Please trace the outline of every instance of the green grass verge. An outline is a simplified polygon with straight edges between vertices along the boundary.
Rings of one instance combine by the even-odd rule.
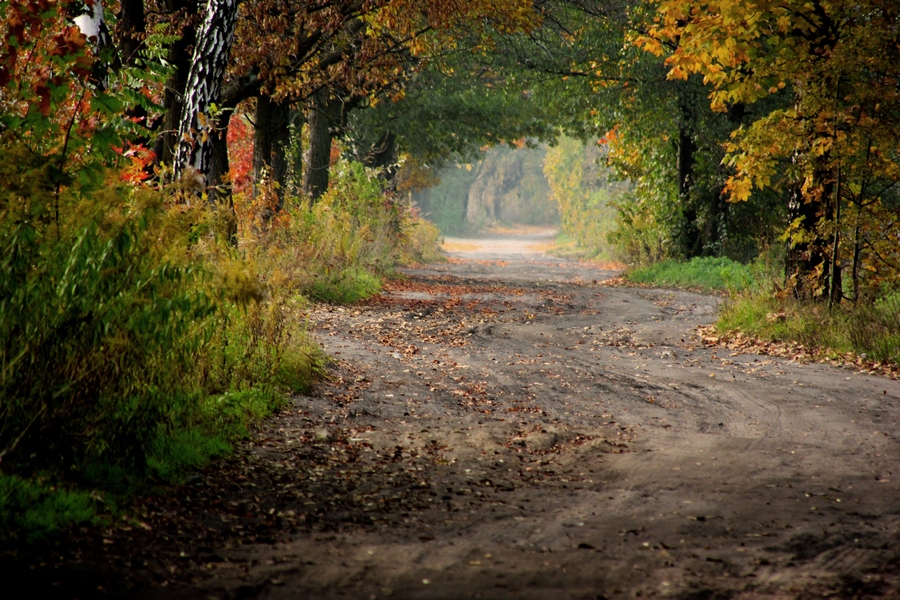
[[[764,342],[797,342],[827,358],[838,358],[850,354],[873,361],[900,362],[900,293],[887,293],[880,299],[855,305],[849,303],[830,309],[823,303],[797,301],[784,293],[774,294],[775,282],[783,279],[783,268],[775,256],[746,265],[724,258],[695,258],[689,261],[668,260],[643,268],[633,269],[626,274],[628,281],[663,287],[674,287],[710,292],[729,292],[729,299],[722,304],[716,327],[720,334],[728,335],[738,332],[757,338]]]
[[[318,300],[338,304],[348,304],[369,298],[377,294],[381,289],[382,283],[380,278],[364,269],[356,268],[349,268],[330,276],[322,276],[315,280],[308,292],[310,296]]]
[[[629,270],[625,276],[631,282],[664,287],[673,287],[712,292],[743,290],[753,286],[760,278],[756,268],[725,258],[701,257],[686,261],[668,260],[646,267]]]
[[[570,235],[565,233],[559,233],[555,240],[555,246],[547,251],[549,255],[572,260],[612,261],[616,258],[608,247],[587,247],[578,243],[577,239]]]
[[[804,303],[756,290],[731,297],[722,307],[716,327],[719,332],[725,334],[739,331],[769,342],[791,341],[800,343],[825,357],[836,358],[849,353],[875,361],[900,362],[900,295],[894,294],[873,302],[853,306],[849,304],[831,309],[820,303]]]
[[[98,522],[104,510],[100,497],[91,490],[59,488],[48,475],[38,474],[29,479],[0,472],[0,541],[13,541],[20,540],[30,543],[37,542],[75,525]]]

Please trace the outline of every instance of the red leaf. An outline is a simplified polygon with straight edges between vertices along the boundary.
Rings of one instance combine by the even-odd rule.
[[[51,91],[45,84],[35,84],[34,91],[40,99],[38,106],[38,109],[44,117],[48,116],[51,108]]]

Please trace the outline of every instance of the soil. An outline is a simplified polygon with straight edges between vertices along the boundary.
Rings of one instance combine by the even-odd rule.
[[[350,307],[318,306],[311,316],[320,342],[334,358],[329,380],[312,396],[299,396],[232,456],[164,495],[141,500],[115,529],[80,531],[69,543],[16,559],[12,577],[54,597],[224,598],[587,599],[648,597],[691,599],[900,597],[899,382],[842,368],[705,347],[696,328],[713,323],[721,298],[680,291],[623,287],[605,283],[618,273],[543,255],[551,231],[450,241],[450,262],[407,269],[375,299]]]

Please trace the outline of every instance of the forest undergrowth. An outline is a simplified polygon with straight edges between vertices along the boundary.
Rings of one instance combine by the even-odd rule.
[[[0,408],[0,530],[3,543],[36,542],[65,532],[75,524],[105,520],[118,513],[133,494],[184,478],[188,473],[225,454],[263,418],[283,405],[291,394],[307,391],[321,374],[327,359],[309,332],[307,309],[313,301],[350,302],[372,296],[400,262],[435,258],[439,232],[387,195],[377,177],[356,163],[338,164],[331,189],[316,204],[289,199],[273,218],[264,193],[252,199],[237,193],[233,213],[175,185],[154,189],[126,184],[119,170],[106,170],[102,185],[47,189],[44,164],[30,164],[7,137],[4,145],[23,159],[6,163],[0,172],[0,186],[5,192],[0,205],[0,393],[4,400]]]

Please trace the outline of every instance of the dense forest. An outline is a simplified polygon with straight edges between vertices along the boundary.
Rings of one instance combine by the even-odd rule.
[[[900,339],[900,143],[900,5],[887,0],[0,0],[0,430],[0,531],[36,539],[70,521],[87,520],[147,482],[170,480],[220,454],[290,393],[309,388],[326,359],[307,334],[305,311],[311,301],[352,302],[375,294],[399,264],[437,259],[439,231],[421,213],[437,218],[449,235],[479,221],[561,222],[564,231],[589,252],[635,265],[709,257],[773,266],[777,274],[763,283],[757,321],[788,336],[783,317],[766,324],[766,314],[805,310],[831,322],[853,320],[853,348],[896,361]],[[440,185],[467,189],[452,202],[441,201]],[[509,180],[517,172],[515,199]]]

